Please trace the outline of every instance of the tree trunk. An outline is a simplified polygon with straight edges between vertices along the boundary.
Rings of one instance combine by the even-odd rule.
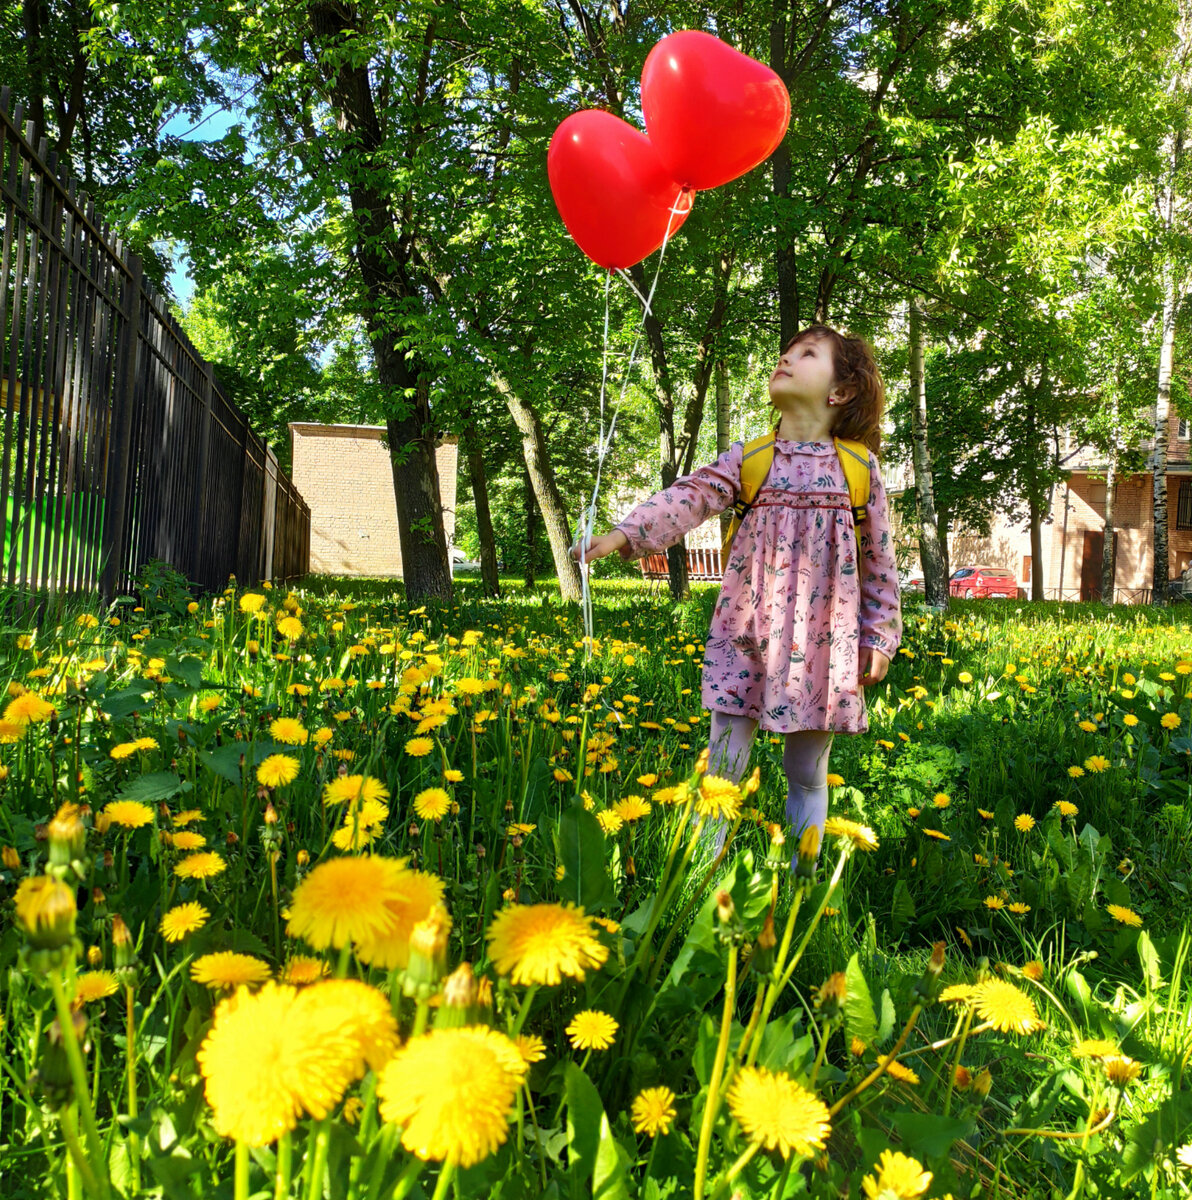
[[[486,597],[498,598],[501,594],[495,540],[487,487],[487,475],[475,422],[474,411],[470,400],[464,399],[462,406],[462,426],[461,441],[467,465],[470,486],[475,506],[480,552],[482,591]]]
[[[947,551],[942,549],[935,505],[931,463],[927,438],[927,415],[924,362],[924,344],[922,298],[919,293],[912,293],[909,303],[910,353],[910,375],[912,395],[912,455],[919,523],[920,562],[923,570],[925,599],[928,606],[946,608],[948,603]]]
[[[1164,303],[1162,321],[1162,338],[1159,362],[1158,387],[1153,434],[1154,449],[1152,459],[1153,481],[1153,555],[1152,604],[1164,608],[1168,602],[1168,584],[1170,569],[1168,540],[1167,453],[1169,433],[1171,380],[1173,370],[1175,325],[1178,305],[1175,264],[1168,263],[1164,270]]]
[[[580,602],[582,598],[582,583],[578,563],[568,554],[572,542],[565,508],[550,461],[540,420],[533,405],[521,399],[505,378],[490,365],[491,377],[507,406],[522,437],[523,456],[530,483],[546,531],[563,600]]]
[[[1027,493],[1032,567],[1032,600],[1042,600],[1044,589],[1042,561],[1041,523],[1046,514],[1043,509],[1044,494],[1040,481],[1039,460],[1038,414],[1040,398],[1049,386],[1048,363],[1044,356],[1038,384],[1027,407],[1027,428],[1029,473],[1026,489]]]
[[[1104,523],[1105,535],[1104,539],[1101,578],[1101,597],[1104,604],[1109,605],[1113,603],[1115,586],[1114,517],[1118,450],[1117,441],[1118,403],[1116,390],[1112,402],[1113,431],[1107,466]]]
[[[715,365],[716,402],[717,456],[721,455],[728,449],[731,442],[731,393],[729,377],[726,365],[722,359],[718,359]],[[731,508],[720,515],[720,535],[722,540],[727,533],[733,514]]]
[[[1031,592],[1031,599],[1041,601],[1044,597],[1044,578],[1042,566],[1042,549],[1041,528],[1042,520],[1045,515],[1033,491],[1028,499],[1030,540],[1032,565]]]
[[[536,533],[537,517],[534,491],[529,476],[528,469],[523,462],[523,473],[525,477],[525,486],[523,492],[524,515],[525,519],[526,563],[525,572],[525,590],[528,594],[533,592],[535,585],[536,561]]]
[[[428,386],[423,380],[415,383],[415,409],[407,416],[387,419],[387,433],[397,506],[403,577],[407,600],[433,598],[450,602],[454,594],[447,550],[435,446],[428,402]],[[377,354],[378,376],[384,384],[395,371],[405,372],[404,362],[395,365],[391,360],[401,356],[395,352]]]

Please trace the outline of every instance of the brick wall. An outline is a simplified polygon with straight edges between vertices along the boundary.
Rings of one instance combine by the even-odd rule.
[[[381,441],[386,429],[382,426],[291,424],[292,478],[311,509],[311,571],[337,574],[395,576],[402,575],[400,544],[392,469],[388,453]],[[450,436],[437,447],[436,456],[445,531],[449,547],[454,541],[458,440]]]

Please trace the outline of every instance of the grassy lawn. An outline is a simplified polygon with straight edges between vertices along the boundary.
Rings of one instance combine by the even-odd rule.
[[[1186,971],[1192,859],[1192,625],[1185,610],[959,601],[942,616],[907,603],[903,645],[882,686],[868,690],[870,733],[834,740],[830,833],[792,878],[780,736],[758,733],[753,776],[741,791],[702,772],[709,718],[700,709],[700,653],[718,588],[699,584],[681,605],[633,580],[594,581],[596,653],[585,661],[581,613],[545,579],[531,596],[512,578],[499,602],[458,571],[454,604],[409,606],[393,581],[309,578],[301,586],[191,597],[167,572],[147,581],[140,609],[74,610],[38,629],[10,622],[0,635],[9,699],[0,727],[1,942],[0,1163],[14,1163],[5,1196],[254,1194],[330,1196],[663,1196],[1180,1194],[1192,1108],[1183,1070],[1192,1042]],[[733,834],[719,859],[705,827],[724,815]],[[78,1039],[61,1035],[73,996],[87,1022]]]

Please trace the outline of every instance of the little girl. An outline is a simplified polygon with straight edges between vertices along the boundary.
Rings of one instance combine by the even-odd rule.
[[[708,772],[742,782],[757,727],[785,736],[783,764],[788,784],[787,813],[795,838],[813,822],[822,832],[828,809],[827,766],[834,733],[864,733],[868,728],[863,689],[882,680],[903,636],[899,590],[885,489],[877,463],[885,388],[869,344],[823,325],[810,325],[788,341],[769,380],[769,395],[778,415],[772,468],[732,543],[704,654],[701,702],[711,713]],[[740,488],[743,442],[735,442],[718,459],[637,505],[610,533],[593,538],[586,555],[589,562],[617,550],[626,562],[667,549],[705,520],[733,506]],[[832,436],[859,441],[870,447],[870,501],[860,532],[863,563],[859,564],[848,487]],[[574,560],[581,557],[582,539],[569,550]]]

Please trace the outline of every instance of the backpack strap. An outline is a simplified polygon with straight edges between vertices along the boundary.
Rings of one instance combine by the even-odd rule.
[[[739,526],[748,512],[752,507],[757,495],[769,474],[773,460],[775,432],[771,431],[745,442],[743,448],[740,485],[737,499],[732,506],[733,517],[722,542],[721,557],[722,566],[726,565],[728,552]]]
[[[858,555],[860,555],[860,525],[867,517],[867,509],[870,497],[870,471],[868,446],[858,441],[834,438],[837,451],[847,481],[858,547]]]

